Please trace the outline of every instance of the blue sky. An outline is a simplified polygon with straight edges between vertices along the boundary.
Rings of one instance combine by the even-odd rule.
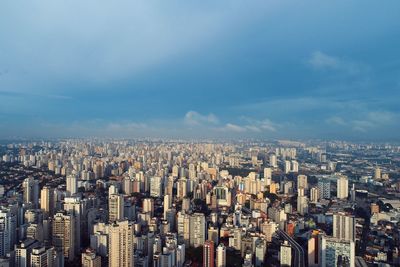
[[[9,0],[0,3],[0,138],[23,137],[84,137],[88,136],[121,137],[242,137],[303,139],[308,138],[365,140],[399,140],[400,120],[400,1],[135,1],[36,1],[22,2]]]

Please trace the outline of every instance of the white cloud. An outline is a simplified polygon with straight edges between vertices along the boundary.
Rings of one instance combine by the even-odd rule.
[[[367,71],[369,67],[364,64],[345,59],[337,57],[332,56],[324,53],[320,51],[316,51],[311,54],[311,56],[308,61],[308,64],[315,69],[320,70],[335,70],[344,72],[352,75]]]
[[[229,123],[228,123],[221,129],[225,131],[238,132],[246,132],[247,130],[246,128],[235,124]]]
[[[205,124],[218,124],[219,122],[218,118],[213,114],[211,113],[207,115],[204,115],[199,113],[195,111],[189,111],[185,114],[184,121],[187,125],[197,126]]]
[[[342,125],[340,126],[346,125],[346,123],[344,119],[338,116],[333,116],[325,120],[326,123],[332,125]]]

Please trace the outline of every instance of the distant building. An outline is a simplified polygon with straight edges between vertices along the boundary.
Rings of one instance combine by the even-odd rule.
[[[330,181],[326,179],[320,178],[318,181],[318,189],[319,199],[330,199],[331,197],[331,185]]]
[[[341,199],[345,199],[348,198],[349,192],[348,184],[348,180],[346,176],[340,176],[337,180],[337,198]]]

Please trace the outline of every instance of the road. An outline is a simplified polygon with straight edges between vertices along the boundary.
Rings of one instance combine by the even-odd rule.
[[[290,236],[285,232],[279,229],[278,228],[278,233],[286,240],[288,241],[291,246],[294,250],[295,253],[294,258],[294,266],[303,267],[305,267],[305,253],[303,248]]]

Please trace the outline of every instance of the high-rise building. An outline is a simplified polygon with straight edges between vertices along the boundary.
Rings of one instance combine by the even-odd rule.
[[[55,202],[54,197],[54,189],[48,186],[44,186],[41,191],[40,197],[41,195],[40,202],[40,207],[44,212],[45,219],[46,218],[54,215]]]
[[[298,175],[297,178],[297,189],[301,188],[308,189],[308,187],[307,176],[305,175]]]
[[[310,200],[313,204],[314,203],[318,202],[319,198],[319,192],[318,187],[312,187],[310,190]]]
[[[320,255],[320,249],[321,235],[319,231],[315,230],[311,233],[311,236],[309,240],[308,241],[308,250],[307,248],[308,254],[308,263],[309,267],[316,267],[320,266],[320,260],[321,262]]]
[[[66,190],[67,196],[72,196],[76,194],[77,192],[77,181],[78,179],[76,175],[75,174],[71,174],[66,177]]]
[[[18,267],[26,267],[30,266],[32,249],[40,246],[40,243],[36,240],[30,239],[26,239],[19,244],[15,246],[15,266]]]
[[[287,174],[291,172],[291,162],[289,160],[285,160],[284,163],[284,172]]]
[[[210,240],[208,240],[204,242],[203,251],[203,267],[214,267],[214,260],[215,262],[214,255],[214,242]]]
[[[119,221],[114,223],[110,225],[109,232],[109,267],[119,266],[120,267],[134,267],[134,231],[134,226],[128,221]]]
[[[204,214],[200,213],[195,213],[190,216],[189,222],[190,226],[190,245],[194,247],[198,247],[203,245],[205,240],[206,233],[206,227],[205,218]]]
[[[308,213],[308,200],[306,196],[304,194],[304,188],[300,188],[298,189],[297,206],[297,211],[300,215],[304,215]]]
[[[299,164],[296,160],[292,160],[291,163],[291,172],[298,173],[299,171]]]
[[[64,210],[70,214],[74,217],[74,223],[75,221],[74,229],[75,239],[74,237],[75,243],[75,255],[79,254],[81,246],[82,220],[82,203],[80,198],[78,197],[66,197],[64,200]]]
[[[271,167],[276,168],[278,167],[277,162],[277,158],[275,154],[271,154],[269,158],[269,162]]]
[[[220,243],[217,248],[216,251],[216,267],[226,267],[226,248],[223,243]]]
[[[97,255],[96,254],[94,250],[90,249],[86,249],[86,251],[82,253],[81,259],[82,265],[82,267],[101,267],[101,257]]]
[[[292,249],[291,247],[286,240],[285,240],[283,244],[281,244],[280,248],[280,252],[279,256],[280,260],[280,266],[285,267],[290,267],[292,264]]]
[[[380,180],[382,177],[382,173],[380,168],[378,167],[376,167],[374,173],[374,179],[376,180]]]
[[[109,221],[112,222],[116,221],[121,220],[124,218],[124,199],[122,195],[118,194],[113,194],[109,196]]]
[[[59,212],[54,215],[52,227],[52,243],[58,251],[62,251],[64,257],[68,259],[69,261],[73,261],[75,257],[76,246],[75,239],[76,232],[75,229],[75,217],[71,214]]]
[[[178,212],[177,217],[177,226],[178,242],[180,243],[184,243],[187,247],[189,246],[190,238],[190,216],[187,214],[183,212]]]
[[[165,196],[164,194],[163,208],[164,206],[163,213],[163,218],[166,219],[166,215],[167,211],[171,208],[172,204],[172,196],[167,194]]]
[[[348,180],[346,176],[340,176],[337,180],[337,198],[342,199],[346,199],[348,196]]]
[[[39,200],[39,181],[34,179],[33,177],[29,177],[25,179],[24,180],[22,184],[23,190],[23,197],[24,203],[32,203],[34,207],[34,208],[38,208]]]
[[[336,239],[332,237],[322,236],[321,245],[321,266],[333,267],[338,266],[342,266],[355,267],[355,245],[353,241]]]
[[[145,198],[144,200],[143,198],[142,209],[143,207],[143,212],[146,213],[150,213],[152,218],[154,214],[154,200],[151,198]]]
[[[270,168],[264,168],[264,173],[265,185],[268,186],[271,184],[272,178],[272,169]]]
[[[331,184],[329,180],[323,178],[319,178],[321,179],[318,179],[318,189],[319,199],[330,199],[331,197]]]
[[[16,231],[17,233],[17,216],[9,210],[7,209],[0,209],[0,257],[5,257],[8,253],[14,249],[14,245],[16,244],[17,236]]]
[[[261,239],[258,239],[256,243],[255,250],[255,265],[256,267],[260,267],[264,266],[264,260],[266,252],[266,248],[267,248],[265,240]]]
[[[157,177],[151,177],[150,180],[150,196],[154,197],[158,197],[162,196],[162,181],[161,177]]]
[[[347,215],[343,213],[335,213],[337,214],[333,214],[333,237],[338,238],[336,239],[355,241],[355,220],[354,216]]]
[[[32,249],[30,260],[30,266],[33,267],[56,267],[55,262],[55,254],[54,247],[51,247],[47,248],[43,246],[39,247],[37,247]]]

